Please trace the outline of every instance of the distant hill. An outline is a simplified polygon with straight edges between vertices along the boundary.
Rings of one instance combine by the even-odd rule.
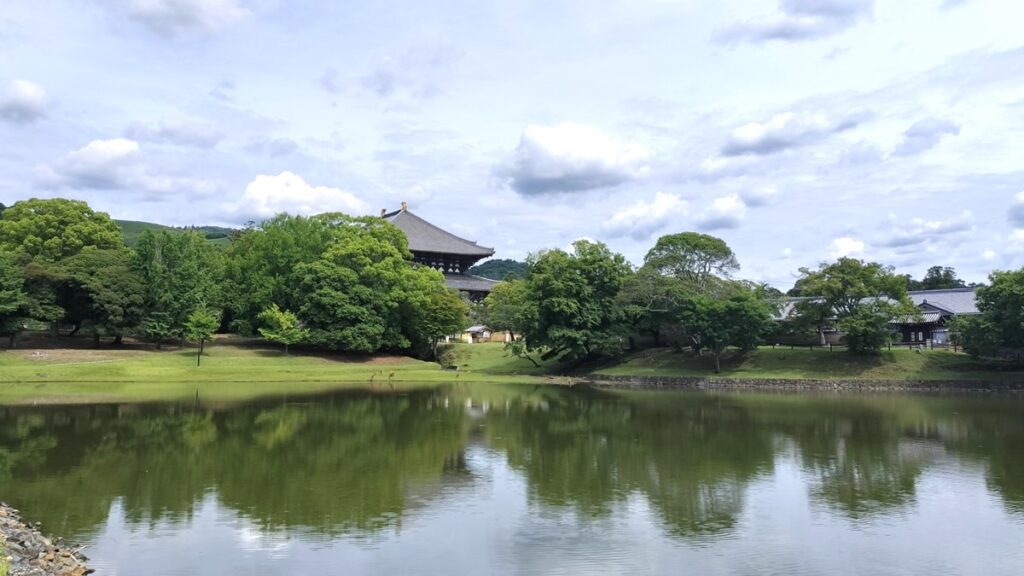
[[[135,246],[140,235],[147,230],[155,232],[165,231],[172,232],[183,232],[187,229],[193,229],[201,233],[212,243],[218,245],[226,245],[230,240],[230,236],[234,229],[214,226],[198,226],[186,228],[182,227],[172,227],[154,223],[124,220],[115,220],[122,230],[127,246]]]
[[[514,278],[524,278],[526,271],[526,263],[508,259],[491,259],[481,264],[471,267],[467,273],[495,280],[504,280],[511,275]]]

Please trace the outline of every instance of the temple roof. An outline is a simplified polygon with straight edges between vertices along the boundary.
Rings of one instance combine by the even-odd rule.
[[[496,281],[468,274],[453,274],[447,273],[444,275],[446,285],[451,288],[462,291],[473,292],[490,292],[498,282]]]
[[[976,302],[976,288],[957,288],[955,289],[948,289],[913,291],[908,293],[911,300],[916,306],[930,305],[956,315],[967,314],[975,314],[979,313]]]
[[[414,252],[424,252],[470,256],[479,258],[492,256],[494,252],[493,248],[481,246],[475,242],[461,238],[444,230],[409,212],[403,203],[402,209],[388,213],[383,213],[382,217],[403,231],[407,237],[409,249]]]

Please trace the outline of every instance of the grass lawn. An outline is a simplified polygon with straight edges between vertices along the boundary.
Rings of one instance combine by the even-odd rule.
[[[285,356],[278,347],[250,345],[230,338],[207,345],[201,366],[197,368],[195,349],[156,351],[146,347],[113,348],[105,344],[98,348],[52,347],[44,341],[27,343],[12,351],[0,351],[0,403],[136,401],[192,399],[197,394],[204,400],[231,401],[268,395],[309,393],[346,388],[371,388],[387,390],[443,383],[482,381],[500,383],[541,381],[528,361],[503,357],[502,345],[459,345],[461,363],[459,372],[441,369],[437,364],[400,356],[381,355],[365,357],[323,353],[295,353]],[[86,339],[75,339],[74,346],[87,345]]]
[[[963,354],[957,354],[944,350],[925,350],[919,351],[904,349],[887,351],[876,357],[860,357],[841,350],[830,352],[826,349],[790,349],[763,347],[748,354],[735,352],[723,358],[720,377],[739,379],[752,378],[805,379],[933,380],[1024,380],[1024,366],[1008,363],[974,360]],[[657,349],[630,354],[617,364],[594,371],[598,374],[650,376],[714,376],[714,360],[708,355],[699,358],[689,351],[680,352],[669,349]]]

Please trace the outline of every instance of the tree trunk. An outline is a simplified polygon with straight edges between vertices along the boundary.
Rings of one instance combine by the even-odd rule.
[[[715,369],[715,373],[718,374],[720,373],[720,358],[721,352],[715,352],[714,355]]]
[[[286,341],[286,343],[284,343],[284,352],[286,356],[288,355],[289,351],[289,345]]]
[[[819,333],[820,343],[821,347],[826,345],[826,339],[824,331],[820,328],[819,327],[818,333]]]
[[[121,334],[117,334],[114,338],[112,345],[119,345],[123,344],[123,335]]]
[[[71,332],[68,335],[68,337],[72,337],[76,335],[79,331],[81,327],[81,323],[76,323],[73,328]]]
[[[13,350],[15,348],[17,332],[12,332],[9,336],[9,349]]]
[[[99,347],[100,343],[100,335],[97,331],[93,334],[94,344],[95,347]]]
[[[200,341],[200,345],[197,349],[197,366],[198,368],[201,364],[202,346],[202,341]]]

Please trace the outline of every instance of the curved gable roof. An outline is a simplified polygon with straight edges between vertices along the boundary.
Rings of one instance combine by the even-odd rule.
[[[479,257],[488,257],[494,254],[493,248],[481,246],[475,242],[459,237],[444,230],[411,213],[407,210],[398,210],[393,212],[383,214],[382,217],[403,231],[407,237],[409,249],[415,252],[424,252],[461,255]]]

